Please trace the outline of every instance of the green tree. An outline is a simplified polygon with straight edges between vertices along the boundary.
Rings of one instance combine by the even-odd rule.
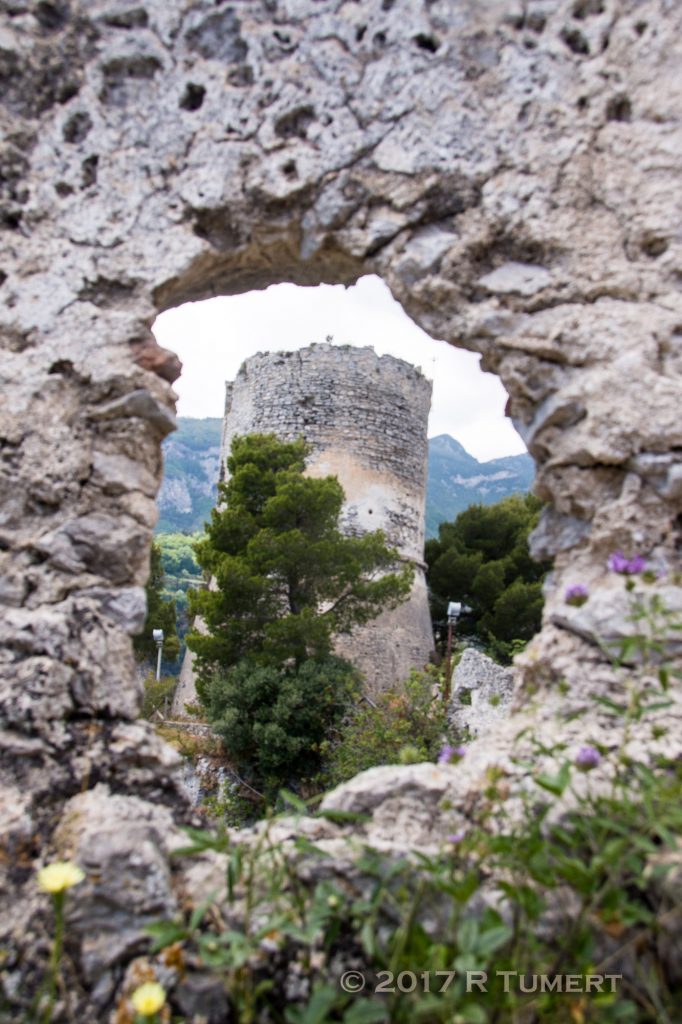
[[[271,435],[254,434],[234,439],[228,463],[229,480],[218,489],[223,508],[214,511],[204,539],[196,545],[197,561],[216,584],[208,589],[190,593],[190,611],[202,618],[208,632],[190,631],[186,643],[195,652],[200,679],[207,680],[217,669],[224,670],[246,658],[261,666],[300,666],[305,660],[328,657],[335,635],[349,632],[354,625],[368,622],[387,607],[394,607],[408,596],[413,578],[412,566],[399,563],[397,552],[387,547],[381,530],[361,536],[343,535],[338,523],[345,494],[335,476],[318,479],[304,476],[307,448],[303,440],[286,443]]]
[[[253,778],[271,795],[283,784],[291,784],[314,773],[318,769],[323,748],[331,723],[341,717],[357,694],[358,678],[352,667],[341,658],[331,656],[323,659],[309,659],[296,666],[255,665],[245,659],[225,673],[215,676],[209,691],[209,716],[215,730],[222,738],[231,758],[242,772]]]
[[[161,550],[155,541],[151,549],[149,578],[145,589],[147,601],[147,614],[142,632],[133,639],[133,647],[138,659],[155,661],[157,656],[157,647],[152,635],[154,629],[163,629],[164,633],[163,655],[165,660],[170,661],[177,659],[180,649],[180,642],[177,635],[175,601],[163,599],[164,577]]]
[[[541,507],[540,500],[530,495],[512,495],[493,505],[471,505],[451,523],[441,524],[438,539],[427,542],[425,556],[428,566],[428,582],[433,620],[438,623],[446,618],[448,600],[457,600],[469,605],[472,610],[461,625],[487,643],[492,654],[507,662],[513,652],[516,642],[529,640],[540,627],[543,602],[540,586],[551,564],[533,562],[528,549],[528,535],[537,523]]]

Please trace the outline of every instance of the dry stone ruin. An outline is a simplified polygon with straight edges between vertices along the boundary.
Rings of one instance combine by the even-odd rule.
[[[537,492],[548,505],[534,543],[539,554],[555,557],[542,631],[521,660],[516,705],[535,729],[562,728],[568,746],[578,736],[569,712],[611,679],[596,638],[626,631],[626,609],[605,564],[610,551],[643,552],[662,575],[658,587],[670,605],[680,600],[668,581],[682,547],[682,422],[679,415],[682,356],[680,135],[682,10],[676,0],[261,0],[217,4],[211,0],[0,0],[0,282],[2,505],[0,524],[2,666],[0,791],[3,989],[16,1020],[45,945],[45,900],[35,892],[34,866],[56,856],[77,858],[87,872],[72,933],[79,974],[71,989],[80,1022],[107,1020],[126,961],[141,947],[141,923],[175,912],[181,897],[180,876],[167,859],[187,810],[176,784],[177,758],[137,716],[139,696],[129,640],[144,618],[143,588],[161,470],[160,441],[172,429],[177,358],[156,346],[149,328],[158,312],[180,303],[286,281],[350,283],[366,272],[380,274],[407,312],[432,336],[481,353],[484,368],[499,375],[509,394],[508,411],[537,463]],[[455,784],[444,771],[387,768],[364,807],[380,821],[384,843],[427,842],[431,825],[398,833],[419,784],[456,799],[515,744],[514,715],[475,749]],[[591,600],[579,609],[564,605],[564,588],[578,581],[590,586]],[[667,711],[667,750],[682,745],[679,708]],[[361,803],[361,781],[338,804]]]

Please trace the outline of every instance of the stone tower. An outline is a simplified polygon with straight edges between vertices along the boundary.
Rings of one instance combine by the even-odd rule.
[[[284,441],[303,436],[312,449],[307,471],[314,476],[337,475],[347,497],[341,519],[346,530],[364,532],[382,528],[388,540],[416,569],[412,593],[405,603],[337,641],[337,649],[363,671],[368,691],[378,691],[407,676],[411,668],[424,666],[433,648],[423,562],[425,490],[427,471],[427,424],[432,384],[413,366],[391,356],[377,356],[373,349],[319,344],[299,351],[258,354],[244,362],[234,382],[227,384],[222,440],[221,465],[223,474],[233,437],[254,432],[276,434]]]

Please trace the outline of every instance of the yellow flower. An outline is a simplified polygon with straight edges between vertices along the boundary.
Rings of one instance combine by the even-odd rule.
[[[138,987],[133,993],[131,997],[131,1001],[136,1012],[144,1017],[150,1017],[157,1013],[163,1006],[165,1002],[165,992],[162,986],[156,982],[147,982]]]
[[[77,865],[71,862],[55,862],[46,866],[38,871],[38,885],[43,891],[53,894],[61,893],[84,880],[85,874]]]

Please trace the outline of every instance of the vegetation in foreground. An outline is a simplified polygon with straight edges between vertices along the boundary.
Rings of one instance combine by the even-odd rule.
[[[484,789],[462,825],[462,808],[441,805],[443,819],[454,823],[437,853],[398,857],[358,848],[352,879],[335,874],[328,855],[302,834],[284,843],[275,840],[267,823],[245,843],[225,832],[188,831],[189,844],[177,856],[191,856],[213,849],[225,855],[227,906],[200,905],[174,920],[152,924],[147,988],[122,994],[119,1013],[136,1011],[142,1020],[186,1020],[177,1001],[176,984],[186,973],[209,972],[221,982],[213,992],[228,1019],[244,1024],[260,1021],[281,1024],[413,1024],[678,1024],[682,994],[678,949],[682,904],[679,875],[682,828],[682,766],[678,758],[647,754],[646,735],[653,743],[665,736],[664,713],[682,674],[667,663],[667,639],[682,627],[651,589],[643,560],[615,555],[611,567],[625,577],[632,604],[632,631],[615,660],[620,690],[594,699],[601,713],[611,717],[608,749],[589,736],[590,708],[586,708],[584,745],[576,752],[535,742],[535,754],[518,765],[531,783],[521,794],[526,813],[518,814],[505,773],[491,768]],[[59,920],[43,998],[50,1019],[64,946]],[[590,601],[588,589],[578,582],[565,593],[568,605]],[[447,747],[439,758],[457,768],[467,749]],[[286,792],[283,797],[294,813],[309,814],[307,803]],[[558,768],[552,775],[537,767],[551,752]],[[636,726],[640,756],[627,746]],[[350,826],[364,818],[329,816]],[[58,877],[79,880],[61,865]],[[610,770],[600,774],[607,756]]]

